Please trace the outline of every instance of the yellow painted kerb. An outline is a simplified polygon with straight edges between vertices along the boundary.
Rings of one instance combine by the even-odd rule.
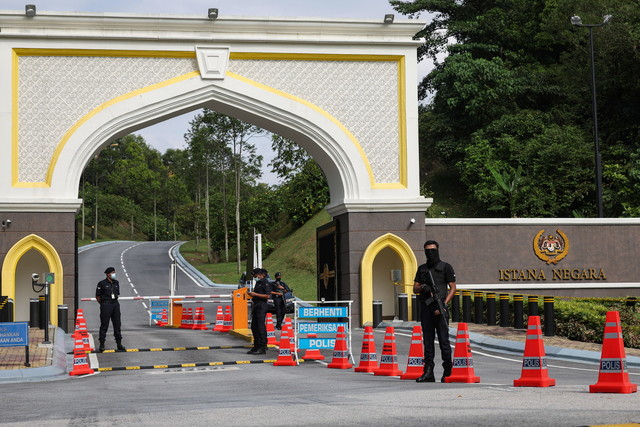
[[[50,162],[44,182],[20,182],[18,171],[18,152],[19,148],[18,131],[18,99],[19,69],[18,64],[20,56],[84,56],[117,57],[142,57],[165,58],[195,58],[195,52],[175,51],[136,51],[104,50],[72,49],[13,49],[12,94],[13,124],[12,137],[12,179],[13,187],[25,187],[29,188],[50,187],[54,169],[61,152],[69,139],[81,125],[101,111],[117,103],[130,98],[195,77],[200,75],[199,71],[190,72],[125,94],[112,99],[98,106],[77,121],[65,134],[58,144]]]
[[[417,270],[418,264],[414,253],[406,242],[399,237],[391,233],[387,233],[371,242],[364,252],[361,263],[361,323],[373,322],[373,311],[372,307],[373,299],[373,264],[376,257],[383,249],[390,248],[400,257],[402,264],[403,277],[405,282],[409,282]],[[404,289],[403,293],[412,294],[413,282],[403,284]],[[409,313],[411,313],[411,299],[409,299]]]
[[[48,242],[39,236],[34,234],[30,234],[19,241],[8,251],[2,265],[2,290],[4,294],[15,301],[16,293],[16,271],[18,263],[24,254],[33,249],[37,251],[45,258],[50,272],[55,273],[56,283],[50,287],[50,309],[51,323],[57,326],[57,306],[63,303],[63,269],[61,260],[55,248]]]

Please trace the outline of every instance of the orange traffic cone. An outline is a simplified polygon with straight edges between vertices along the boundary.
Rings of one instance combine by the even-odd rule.
[[[405,373],[400,376],[400,379],[405,380],[414,380],[420,377],[424,371],[424,349],[422,339],[422,330],[420,325],[413,327],[411,343],[409,351],[407,366]]]
[[[160,327],[169,325],[168,324],[168,322],[167,309],[162,309],[161,318],[161,320],[157,322],[157,326],[161,326]]]
[[[319,349],[307,349],[305,353],[302,357],[302,359],[307,360],[323,360],[326,358],[321,354]],[[307,333],[307,338],[313,339],[318,337],[315,333]]]
[[[187,308],[183,306],[182,309],[181,322],[179,328],[183,329],[187,329],[189,324],[188,317],[188,310]]]
[[[637,385],[630,382],[628,372],[619,312],[615,311],[608,311],[606,316],[599,374],[597,383],[589,386],[590,393],[632,393],[637,392]]]
[[[76,321],[75,330],[73,335],[72,333],[72,339],[81,339],[85,352],[91,352],[95,350],[91,345],[88,331],[86,325],[86,320],[84,319],[82,309],[78,309],[78,315]]]
[[[225,310],[223,326],[221,332],[228,332],[232,330],[233,328],[232,316],[231,311],[231,307],[226,305]]]
[[[94,370],[90,368],[88,360],[88,356],[85,351],[84,346],[80,338],[75,338],[74,355],[74,361],[73,368],[68,374],[72,376],[78,375],[82,375],[94,373]]]
[[[212,328],[213,331],[222,332],[223,327],[224,323],[224,318],[222,306],[218,305],[216,315],[216,320],[214,328]]]
[[[373,330],[372,326],[365,326],[364,335],[359,365],[353,370],[356,372],[364,372],[368,373],[372,372],[378,368],[377,354],[376,349]]]
[[[267,345],[277,345],[277,341],[274,324],[273,321],[273,317],[271,313],[267,313],[265,323],[266,321],[267,341]]]
[[[279,352],[278,357],[276,361],[274,361],[273,366],[293,366],[297,365],[296,361],[293,359],[292,352],[291,343],[288,336],[285,336],[281,338],[279,345]]]
[[[523,360],[522,373],[519,379],[514,380],[514,387],[544,387],[555,386],[555,379],[549,378],[543,340],[540,320],[540,316],[529,316],[526,340]]]
[[[206,317],[204,313],[204,307],[197,307],[196,310],[196,315],[195,313],[192,329],[195,330],[206,330],[207,328],[205,324],[206,322]]]
[[[402,372],[399,368],[396,347],[394,327],[387,327],[386,330],[382,353],[381,355],[379,368],[373,371],[374,375],[387,376],[397,376],[402,374]]]
[[[445,383],[451,383],[455,382],[466,383],[476,383],[480,382],[480,377],[475,376],[472,356],[469,338],[468,327],[466,323],[460,322],[458,325],[458,329],[456,339],[456,343],[454,351],[452,374],[445,378]]]
[[[282,327],[282,334],[286,334],[289,338],[291,343],[291,347],[294,352],[297,351],[296,346],[295,338],[295,334],[294,332],[291,318],[284,318],[284,323]]]
[[[339,326],[334,347],[333,354],[332,362],[327,365],[328,368],[343,369],[350,369],[353,365],[349,361],[349,352],[347,346],[346,340],[346,336],[344,330],[344,326]]]

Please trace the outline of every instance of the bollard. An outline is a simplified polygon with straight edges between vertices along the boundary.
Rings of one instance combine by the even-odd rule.
[[[555,335],[555,329],[554,306],[554,296],[544,296],[544,335],[551,337]]]
[[[536,296],[530,296],[532,295],[528,296],[528,316],[537,316],[538,314],[538,297]]]
[[[40,320],[39,319],[39,299],[37,298],[31,298],[29,299],[30,303],[30,317],[29,326],[32,328],[38,328]]]
[[[13,322],[13,299],[7,297],[3,297],[5,298],[0,299],[0,322]]]
[[[412,304],[412,318],[414,322],[420,322],[420,301],[418,297],[418,295],[414,294],[411,296]]]
[[[43,329],[43,331],[46,327],[46,300],[44,295],[41,295],[38,297],[39,301],[39,329]]]
[[[373,303],[373,327],[376,328],[382,321],[382,301],[378,300],[374,300]]]
[[[487,325],[492,326],[496,325],[496,293],[487,293],[486,299],[487,311]]]
[[[483,292],[477,291],[474,294],[474,309],[475,307],[474,323],[479,324],[483,324],[484,314],[484,309]]]
[[[404,293],[399,293],[398,296],[398,318],[403,321],[408,321],[408,294]]]
[[[523,299],[524,299],[522,295],[514,295],[513,299],[514,309],[514,329],[524,329],[523,310]]]
[[[463,322],[466,323],[470,323],[471,321],[471,291],[469,290],[463,290],[462,293],[462,302],[463,318]]]
[[[510,299],[508,294],[500,294],[500,327],[508,327],[510,323],[509,302]]]
[[[58,326],[66,333],[68,333],[68,306],[66,305],[58,305]]]
[[[460,322],[460,292],[456,291],[451,301],[451,306],[452,322],[456,322],[454,323]]]

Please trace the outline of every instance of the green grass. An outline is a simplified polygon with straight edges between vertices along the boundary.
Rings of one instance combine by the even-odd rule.
[[[263,262],[263,267],[267,269],[272,278],[277,271],[282,273],[283,279],[294,291],[294,295],[305,300],[316,300],[317,296],[316,285],[316,228],[332,220],[327,212],[323,210],[301,227],[288,236],[277,242],[276,247],[273,251]],[[236,262],[210,264],[206,262],[206,243],[201,241],[198,252],[195,248],[195,241],[190,241],[180,247],[180,252],[185,259],[214,282],[232,284],[238,283],[240,276],[237,272]],[[246,264],[243,260],[242,267],[244,268]]]

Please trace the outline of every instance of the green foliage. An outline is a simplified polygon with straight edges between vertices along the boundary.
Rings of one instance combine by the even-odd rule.
[[[610,311],[619,311],[625,347],[640,348],[640,318],[635,307],[626,306],[625,302],[618,300],[593,299],[569,300],[557,299],[554,304],[555,308],[556,334],[576,341],[602,343],[606,313]]]
[[[609,216],[636,216],[640,214],[639,167],[638,158],[640,143],[640,85],[634,70],[640,69],[640,0],[492,0],[480,2],[461,2],[453,0],[390,1],[399,12],[414,16],[429,13],[429,24],[415,37],[425,37],[425,44],[419,48],[419,57],[435,60],[435,69],[421,82],[419,94],[427,103],[420,108],[420,150],[426,179],[433,168],[456,168],[469,197],[486,209],[503,207],[501,212],[514,216],[570,216],[574,211],[584,215],[594,215],[595,198],[589,44],[589,31],[571,25],[569,19],[574,14],[580,15],[585,23],[600,23],[605,13],[615,16],[608,25],[594,29],[601,149],[603,161],[605,213]]]

